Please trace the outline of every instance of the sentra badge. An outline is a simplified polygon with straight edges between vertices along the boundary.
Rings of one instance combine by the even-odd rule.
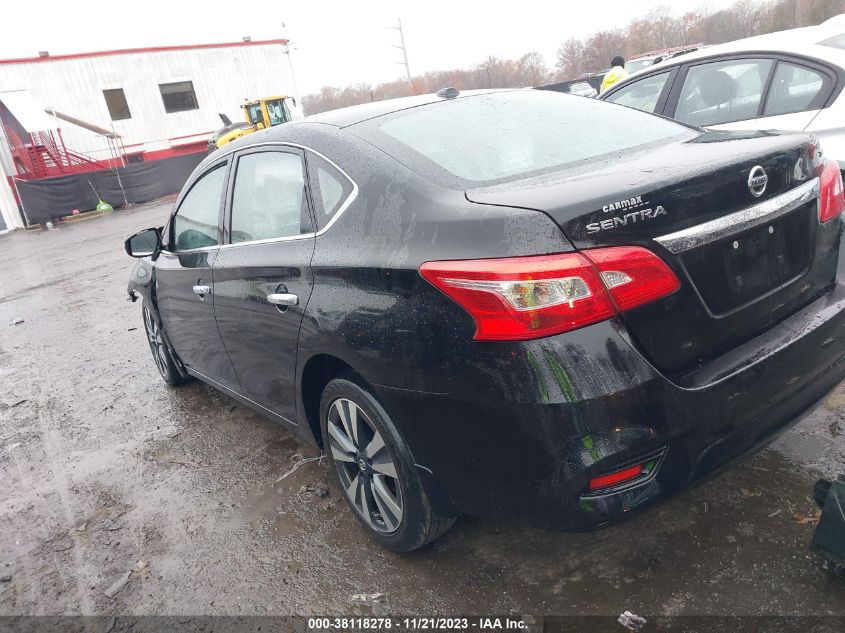
[[[626,213],[587,224],[586,229],[588,234],[592,234],[653,219],[667,214],[663,206],[650,207],[648,201],[643,201],[642,196],[635,196],[627,199],[611,203],[602,207],[604,213],[615,211],[627,211]]]

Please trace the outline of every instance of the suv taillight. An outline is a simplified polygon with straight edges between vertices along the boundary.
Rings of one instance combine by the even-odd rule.
[[[843,197],[843,182],[841,172],[838,164],[835,160],[828,159],[824,163],[820,178],[819,211],[819,220],[821,224],[837,217],[842,213],[845,208],[845,197]]]
[[[667,265],[653,253],[641,247],[611,247],[571,253],[512,258],[426,262],[420,268],[421,275],[465,309],[473,318],[476,325],[475,340],[528,340],[573,330],[610,318],[619,312],[653,301],[676,291],[680,286],[678,279]]]

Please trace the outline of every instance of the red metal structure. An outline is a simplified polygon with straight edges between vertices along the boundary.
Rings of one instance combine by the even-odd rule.
[[[29,133],[23,138],[9,127],[5,127],[5,131],[17,173],[16,178],[23,180],[32,180],[57,177],[63,175],[83,173],[122,166],[122,160],[116,159],[98,160],[67,148],[62,138],[60,130],[56,130],[56,134],[49,130]]]

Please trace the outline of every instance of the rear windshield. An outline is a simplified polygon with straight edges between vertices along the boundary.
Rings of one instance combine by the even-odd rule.
[[[465,182],[484,183],[523,177],[600,157],[695,135],[695,131],[671,121],[633,109],[588,98],[538,90],[524,90],[477,95],[404,110],[354,126],[354,131],[383,149],[416,171],[434,177],[439,169]]]

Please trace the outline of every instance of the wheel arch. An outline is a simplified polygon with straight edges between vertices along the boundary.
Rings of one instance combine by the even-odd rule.
[[[350,379],[366,389],[377,398],[375,389],[352,364],[337,356],[329,353],[318,353],[309,357],[304,364],[300,377],[300,385],[298,391],[302,414],[300,419],[306,422],[316,443],[320,448],[324,448],[322,434],[319,411],[321,396],[327,384],[332,380],[340,376]]]

